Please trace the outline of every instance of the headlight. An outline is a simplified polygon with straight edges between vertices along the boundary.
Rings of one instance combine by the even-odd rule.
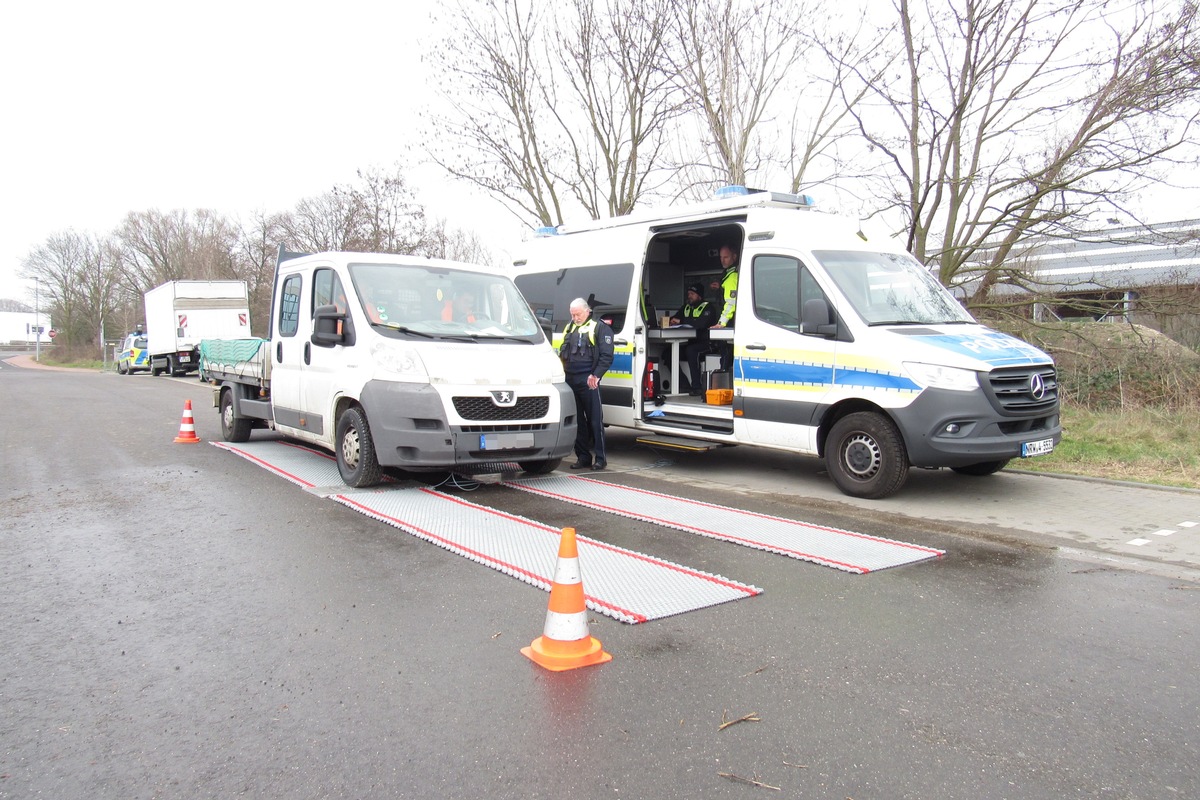
[[[913,362],[904,362],[904,366],[914,380],[924,386],[955,391],[972,391],[979,388],[977,373],[971,370]]]
[[[427,372],[420,357],[414,348],[389,341],[375,342],[371,349],[371,355],[375,364],[380,370],[402,376],[423,378],[427,377]]]

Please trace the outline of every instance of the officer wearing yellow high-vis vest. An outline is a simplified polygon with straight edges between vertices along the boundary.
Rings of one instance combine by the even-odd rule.
[[[720,262],[724,270],[721,280],[712,282],[711,288],[720,290],[723,301],[723,305],[717,323],[712,326],[713,329],[722,329],[728,327],[733,327],[737,301],[738,269],[739,253],[730,245],[724,245],[719,248],[718,254]],[[726,342],[721,344],[721,370],[730,370],[732,366],[733,352],[731,344]]]
[[[577,461],[569,467],[574,470],[584,469],[603,470],[607,465],[604,437],[602,404],[599,387],[601,379],[612,364],[614,356],[613,333],[610,327],[601,320],[591,319],[591,309],[585,299],[577,298],[570,305],[571,321],[564,330],[560,354],[563,360],[567,383],[573,391],[579,416],[575,446]]]

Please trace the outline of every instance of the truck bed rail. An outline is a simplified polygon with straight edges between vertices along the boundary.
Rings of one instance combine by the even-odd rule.
[[[207,379],[231,380],[240,383],[253,383],[263,387],[269,378],[270,362],[270,349],[268,340],[258,338],[237,339],[202,340],[199,346],[201,375]]]

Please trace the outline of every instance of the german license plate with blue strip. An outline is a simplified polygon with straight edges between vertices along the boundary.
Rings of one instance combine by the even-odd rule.
[[[498,450],[530,448],[534,446],[534,433],[503,433],[501,434],[485,434],[480,436],[480,450]]]
[[[1033,457],[1051,453],[1054,447],[1053,437],[1021,444],[1021,458]]]

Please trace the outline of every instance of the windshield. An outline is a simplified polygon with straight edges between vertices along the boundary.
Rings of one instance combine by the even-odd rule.
[[[374,326],[386,335],[468,341],[491,340],[537,343],[544,340],[541,329],[527,304],[508,277],[423,265],[383,264],[351,264],[349,270],[364,311]]]
[[[814,252],[842,293],[864,321],[871,325],[973,323],[973,318],[931,274],[908,254],[880,253],[857,251],[825,250]]]

